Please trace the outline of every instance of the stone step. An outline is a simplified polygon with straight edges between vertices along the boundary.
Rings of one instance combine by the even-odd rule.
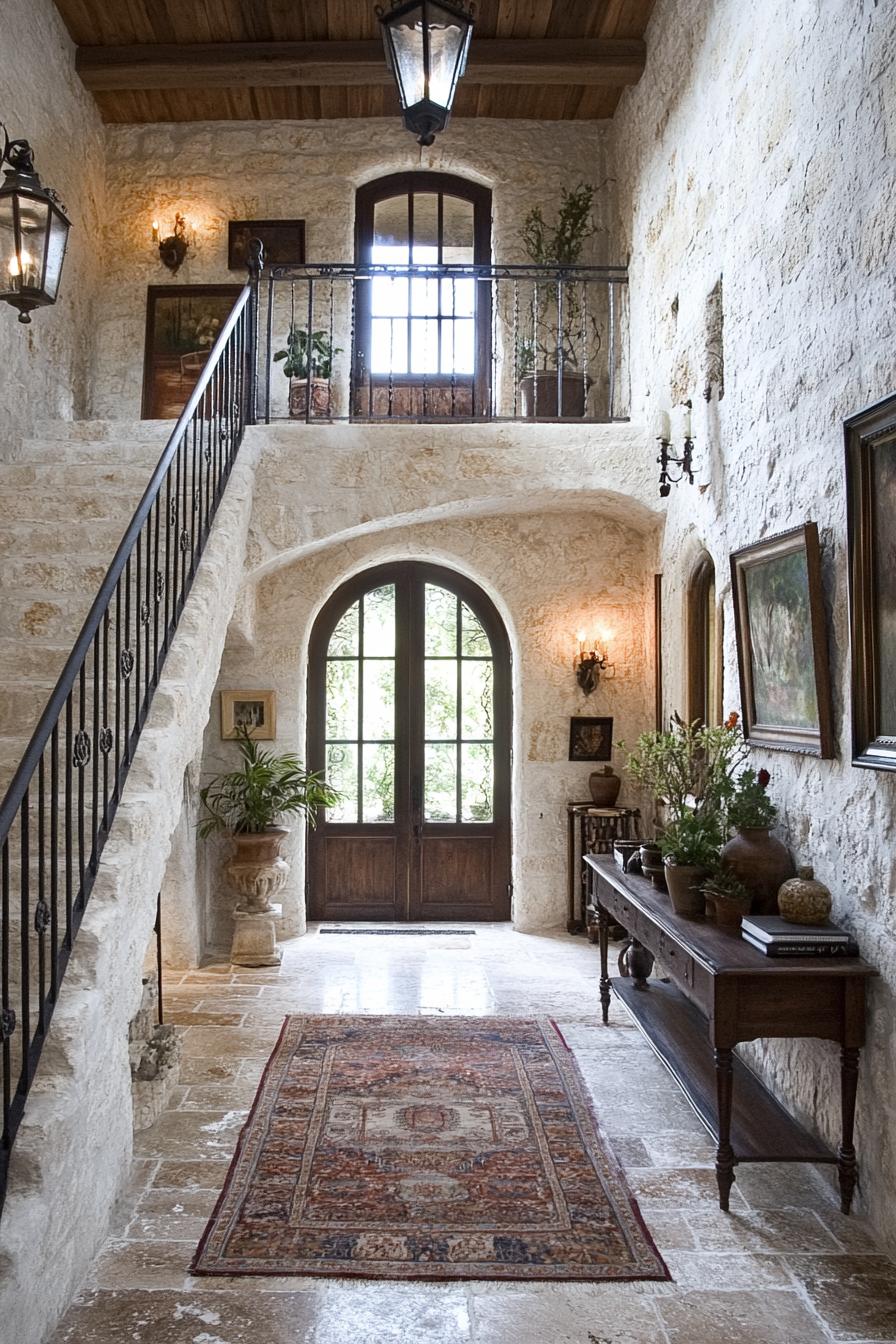
[[[0,572],[0,592],[4,593],[0,600],[5,606],[8,595],[43,594],[60,595],[71,594],[80,599],[84,594],[85,587],[90,589],[91,600],[96,593],[108,568],[108,560],[104,557],[83,563],[77,557],[62,553],[55,561],[36,557],[6,558]]]
[[[139,488],[114,489],[68,487],[64,479],[47,488],[33,487],[10,491],[5,489],[0,468],[0,519],[5,527],[7,519],[36,523],[96,520],[115,520],[121,523],[123,532],[150,478],[147,473]]]
[[[111,559],[125,531],[133,511],[129,506],[114,518],[65,522],[45,520],[41,522],[20,521],[17,516],[8,522],[4,519],[0,534],[0,556],[43,557],[64,554],[89,563],[106,556]]]
[[[68,465],[77,464],[115,465],[124,464],[145,466],[148,472],[155,466],[168,440],[164,435],[148,441],[128,439],[122,440],[72,442],[38,438],[29,439],[17,444],[5,445],[0,456],[0,466],[31,463]]]
[[[40,488],[58,489],[63,488],[81,492],[129,494],[139,498],[148,483],[148,472],[142,464],[105,464],[77,461],[72,463],[49,462],[3,463],[0,467],[0,498],[10,496],[16,491]]]
[[[174,430],[176,422],[172,420],[145,420],[141,419],[115,420],[60,420],[39,421],[31,441],[100,443],[119,440],[137,442],[160,442],[163,446]]]

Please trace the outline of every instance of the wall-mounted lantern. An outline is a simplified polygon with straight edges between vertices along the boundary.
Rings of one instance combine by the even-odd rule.
[[[158,219],[152,222],[152,241],[157,244],[161,261],[171,272],[175,274],[187,256],[188,244],[186,237],[186,221],[180,213],[176,213],[173,232],[163,239]]]
[[[389,11],[377,5],[376,13],[381,23],[387,62],[396,80],[406,128],[416,135],[421,145],[432,145],[436,133],[444,129],[448,121],[458,80],[464,72],[473,26],[473,7],[447,0],[393,0]]]
[[[4,145],[0,165],[8,163],[0,190],[0,297],[18,310],[20,323],[31,323],[30,313],[34,308],[55,304],[71,225],[55,192],[43,186],[34,168],[32,148],[25,139],[10,141],[4,126]]]

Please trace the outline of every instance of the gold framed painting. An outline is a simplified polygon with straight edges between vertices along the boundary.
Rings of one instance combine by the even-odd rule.
[[[225,690],[220,692],[221,702],[221,737],[225,740],[235,740],[243,730],[248,731],[250,737],[256,740],[273,740],[276,735],[276,692],[272,690]]]

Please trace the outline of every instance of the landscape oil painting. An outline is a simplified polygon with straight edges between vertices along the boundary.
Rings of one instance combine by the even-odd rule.
[[[241,290],[239,285],[174,285],[170,286],[150,286],[148,290],[142,414],[143,419],[175,419],[179,416],[197,383],[219,334],[225,323]]]
[[[731,557],[739,666],[746,737],[755,745],[774,746],[826,756],[831,751],[830,694],[817,527],[812,523],[738,551]]]

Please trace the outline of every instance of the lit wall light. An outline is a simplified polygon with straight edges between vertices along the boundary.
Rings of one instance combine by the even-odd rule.
[[[0,155],[0,165],[6,164],[3,183],[0,187],[0,298],[18,310],[20,323],[31,323],[30,314],[36,307],[55,304],[71,225],[57,194],[50,188],[44,188],[34,167],[32,146],[24,139],[10,140],[5,127],[0,124],[4,142]]]
[[[577,651],[574,658],[574,669],[577,683],[586,696],[595,690],[602,675],[613,675],[616,666],[610,662],[608,652],[609,632],[604,630],[590,635],[583,628],[577,632]]]
[[[660,452],[656,460],[660,467],[659,492],[661,497],[666,497],[670,494],[672,485],[687,479],[689,484],[694,484],[693,465],[692,404],[690,399],[681,404],[683,412],[681,429],[683,438],[681,455],[677,456],[669,452],[672,444],[671,424],[668,412],[660,410],[657,414],[655,424],[655,436],[660,446]],[[674,477],[669,470],[670,466],[680,468],[678,475]]]
[[[152,220],[152,242],[158,246],[160,259],[165,266],[175,274],[185,259],[188,249],[188,243],[186,237],[186,221],[180,213],[176,213],[173,232],[162,239],[160,225],[158,220]]]

